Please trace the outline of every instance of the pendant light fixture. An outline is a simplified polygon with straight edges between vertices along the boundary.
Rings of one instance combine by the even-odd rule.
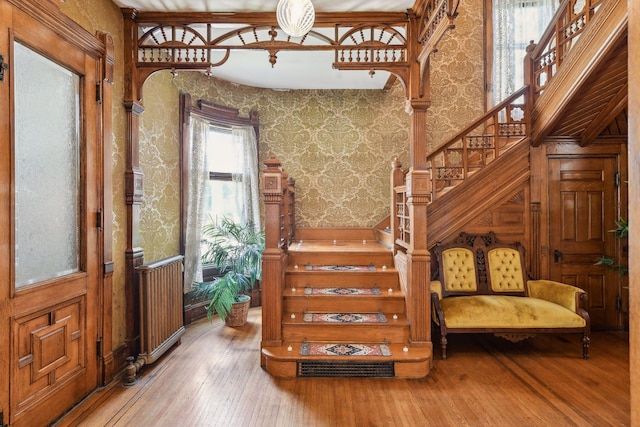
[[[313,26],[315,18],[315,11],[311,0],[279,0],[276,11],[277,19],[279,26],[284,32],[292,37],[301,37],[308,33]]]

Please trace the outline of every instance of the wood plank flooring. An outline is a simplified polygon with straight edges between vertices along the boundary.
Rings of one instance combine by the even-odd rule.
[[[261,307],[250,309],[249,324],[237,329],[226,327],[217,317],[212,321],[203,319],[188,326],[181,345],[174,348],[153,365],[144,367],[136,384],[127,387],[118,385],[103,392],[102,403],[87,414],[73,412],[59,422],[58,426],[276,426],[359,426],[624,426],[630,424],[628,334],[593,332],[590,360],[583,360],[578,336],[538,336],[522,343],[511,343],[490,335],[452,335],[449,340],[447,361],[441,361],[437,350],[433,369],[427,378],[420,380],[361,378],[318,378],[274,379],[259,367],[259,354]]]

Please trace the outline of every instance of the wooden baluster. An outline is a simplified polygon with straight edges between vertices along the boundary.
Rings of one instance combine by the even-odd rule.
[[[281,229],[280,244],[285,252],[288,252],[289,239],[290,233],[289,211],[290,205],[289,201],[288,180],[288,173],[282,169],[282,173],[281,177],[282,181],[281,187],[283,192],[283,197],[281,209]]]
[[[391,216],[390,221],[391,237],[394,247],[393,254],[397,252],[398,248],[395,242],[400,236],[398,235],[400,227],[399,211],[397,201],[398,197],[396,188],[404,184],[404,174],[402,170],[402,164],[396,156],[391,164],[392,168],[390,180],[391,182]]]
[[[295,239],[295,232],[296,228],[295,223],[295,179],[289,177],[287,184],[287,189],[289,209],[289,219],[288,217],[289,225],[289,236],[288,243],[291,244]]]

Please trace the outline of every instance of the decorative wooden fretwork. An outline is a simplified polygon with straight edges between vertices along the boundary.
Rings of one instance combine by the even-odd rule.
[[[417,11],[404,13],[394,12],[334,14],[328,13],[317,13],[315,27],[303,37],[291,37],[279,28],[275,21],[275,14],[261,13],[239,13],[233,14],[197,13],[172,14],[139,12],[133,9],[122,9],[126,24],[125,41],[132,51],[133,56],[130,65],[138,69],[134,84],[139,86],[152,73],[159,70],[198,70],[210,74],[213,68],[225,64],[236,51],[266,51],[265,60],[276,66],[279,51],[325,51],[334,52],[333,68],[344,70],[365,70],[372,74],[377,70],[387,71],[400,78],[407,88],[411,65],[418,59],[423,77],[426,70],[427,58],[447,30],[452,28],[459,0],[427,0]],[[410,52],[408,46],[412,43],[423,46]],[[408,34],[413,34],[413,40],[408,40]]]
[[[182,15],[155,13],[142,13],[124,8],[123,12],[128,28],[126,34],[136,38],[128,41],[134,51],[133,65],[138,69],[137,84],[141,84],[149,75],[158,70],[198,70],[210,74],[213,68],[225,64],[237,51],[266,51],[265,60],[276,66],[279,51],[321,51],[334,52],[334,68],[339,69],[375,71],[384,70],[395,74],[407,85],[409,65],[407,35],[410,21],[408,13],[370,13],[365,16],[354,14],[350,21],[344,16],[338,16],[317,14],[315,27],[307,34],[301,37],[290,37],[275,24],[275,15],[262,13],[224,14],[191,13]]]

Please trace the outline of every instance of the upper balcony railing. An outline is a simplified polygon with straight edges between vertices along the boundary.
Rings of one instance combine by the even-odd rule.
[[[525,83],[529,77],[532,90],[531,96],[535,99],[539,96],[554,76],[569,52],[577,41],[587,25],[594,17],[604,0],[564,0],[558,9],[550,25],[542,36],[537,44],[532,43],[528,50],[530,64],[525,64],[525,70],[530,67],[531,76],[525,76]]]

